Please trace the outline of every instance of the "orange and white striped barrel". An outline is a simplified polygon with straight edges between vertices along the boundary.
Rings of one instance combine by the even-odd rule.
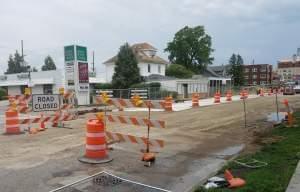
[[[106,145],[105,126],[103,121],[101,120],[93,119],[89,119],[86,125],[86,140],[85,153],[84,157],[80,158],[79,160],[86,163],[103,163],[111,161],[112,159],[108,157],[107,147]]]
[[[5,116],[6,126],[5,124],[6,132],[4,133],[9,134],[20,134],[22,133],[20,127],[19,120],[19,116],[17,111],[13,110],[8,110],[5,112]]]
[[[220,98],[221,96],[219,91],[217,91],[214,96],[214,103],[220,103]]]
[[[232,101],[232,91],[230,90],[228,90],[226,96],[226,101],[229,101],[227,102]]]
[[[264,95],[264,91],[262,87],[260,90],[260,96],[263,97]]]
[[[192,96],[192,107],[199,107],[199,94],[195,93],[193,93]]]
[[[165,111],[166,111],[170,112],[173,111],[172,106],[173,101],[172,97],[166,97],[165,100],[164,105]]]

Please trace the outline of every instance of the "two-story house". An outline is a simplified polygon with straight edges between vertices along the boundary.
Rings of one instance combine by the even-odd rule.
[[[138,66],[140,70],[140,75],[145,77],[149,76],[153,74],[156,74],[165,76],[165,72],[166,68],[169,63],[169,62],[158,56],[157,55],[157,49],[148,43],[139,43],[131,46],[136,57],[138,62]],[[114,73],[115,63],[117,60],[117,56],[114,56],[108,60],[103,63],[105,65],[106,77],[106,82],[110,82],[112,81],[112,77]]]

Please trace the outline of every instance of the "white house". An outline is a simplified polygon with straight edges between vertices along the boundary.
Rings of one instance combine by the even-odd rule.
[[[141,76],[147,77],[147,76],[155,74],[161,75],[165,76],[165,72],[166,68],[169,63],[167,61],[156,55],[158,50],[148,43],[139,43],[131,46],[133,50],[138,61],[138,68],[139,66]],[[112,81],[112,77],[114,73],[115,63],[117,59],[117,55],[102,63],[105,65],[106,77],[106,82],[110,82]]]

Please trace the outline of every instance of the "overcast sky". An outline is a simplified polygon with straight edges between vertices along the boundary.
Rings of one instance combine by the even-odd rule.
[[[158,48],[161,56],[167,59],[167,54],[162,51],[177,31],[186,25],[191,26],[204,25],[208,34],[212,36],[212,45],[215,50],[213,54],[215,58],[214,65],[226,63],[232,53],[240,53],[247,64],[254,59],[256,63],[269,63],[275,65],[277,60],[290,57],[296,52],[296,48],[300,46],[300,0],[150,0],[29,0],[0,0],[0,57],[1,73],[6,70],[9,53],[13,53],[16,49],[20,50],[20,41],[24,39],[24,51],[26,55],[26,60],[33,66],[40,68],[44,59],[48,54],[52,56],[59,67],[63,67],[63,46],[70,44],[80,44],[88,47],[89,55],[89,61],[91,61],[91,52],[95,50],[96,66],[99,71],[103,71],[102,62],[115,54],[122,43],[148,42]]]

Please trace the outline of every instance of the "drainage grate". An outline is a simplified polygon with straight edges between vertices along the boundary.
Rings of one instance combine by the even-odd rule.
[[[51,191],[52,192],[170,192],[170,191],[155,187],[147,185],[133,181],[128,180],[114,175],[103,171],[99,173],[81,180],[77,181],[73,183],[62,187]]]

